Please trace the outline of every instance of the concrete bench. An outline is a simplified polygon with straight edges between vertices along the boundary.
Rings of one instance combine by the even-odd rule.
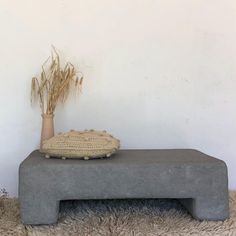
[[[57,222],[59,210],[59,204],[61,200],[84,199],[116,199],[139,198],[171,198],[180,199],[181,203],[184,205],[194,218],[202,220],[223,220],[229,217],[227,168],[224,162],[195,150],[185,149],[177,149],[175,150],[121,150],[116,154],[109,158],[98,160],[73,160],[69,159],[65,160],[53,158],[47,159],[37,151],[32,152],[20,165],[19,174],[19,192],[21,219],[24,224],[49,224]]]

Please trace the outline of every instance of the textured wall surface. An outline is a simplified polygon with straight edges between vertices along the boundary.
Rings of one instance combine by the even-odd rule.
[[[18,175],[18,165],[32,150],[38,148],[41,124],[40,110],[38,106],[30,107],[30,78],[39,74],[41,65],[50,54],[51,43],[57,47],[63,58],[77,65],[85,75],[83,93],[78,102],[73,97],[63,106],[58,107],[55,118],[55,131],[67,131],[71,128],[80,130],[86,128],[105,129],[120,138],[123,148],[194,148],[224,160],[228,164],[230,189],[236,189],[236,160],[235,153],[236,131],[236,4],[234,0],[222,1],[214,0],[144,0],[99,0],[50,0],[23,0],[19,1],[7,0],[0,0],[0,105],[1,109],[0,122],[0,188],[5,187],[12,196],[17,195]]]

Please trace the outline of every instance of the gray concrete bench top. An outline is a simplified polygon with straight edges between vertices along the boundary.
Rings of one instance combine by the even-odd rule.
[[[180,163],[178,164],[187,163],[197,163],[201,164],[206,163],[221,164],[225,165],[223,161],[205,154],[199,151],[191,149],[165,149],[161,150],[151,149],[144,150],[144,149],[131,149],[127,150],[120,150],[109,158],[99,159],[95,159],[87,161],[78,159],[69,159],[65,160],[58,158],[54,158],[46,159],[44,154],[39,153],[37,150],[31,153],[21,164],[27,165],[44,164],[49,165],[53,165],[61,163],[66,164],[87,165],[108,164],[106,163],[117,164],[127,163],[134,164],[140,164],[163,163]]]
[[[37,151],[32,152],[20,165],[19,176],[19,196],[21,207],[21,217],[24,224],[48,224],[57,222],[60,201],[72,199],[89,199],[146,198],[175,198],[180,199],[181,203],[186,207],[193,216],[198,219],[219,220],[223,220],[229,217],[228,200],[228,185],[227,168],[224,162],[195,150],[189,149],[172,149],[168,150],[121,150],[117,153],[109,158],[88,160],[89,161],[69,159],[65,160],[54,158],[46,159],[42,154]]]

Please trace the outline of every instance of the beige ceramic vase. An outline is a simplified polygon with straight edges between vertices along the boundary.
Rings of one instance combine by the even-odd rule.
[[[54,115],[52,114],[50,115],[46,114],[42,114],[42,124],[41,137],[40,146],[40,150],[42,150],[42,145],[44,140],[47,140],[53,137],[54,135],[54,120],[53,122]]]

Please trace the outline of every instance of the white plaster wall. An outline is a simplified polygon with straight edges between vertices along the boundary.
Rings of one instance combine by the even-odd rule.
[[[83,92],[78,103],[74,98],[69,100],[67,104],[56,111],[55,124],[57,131],[66,131],[71,128],[78,129],[90,128],[105,129],[121,139],[122,148],[195,148],[224,160],[228,164],[230,189],[236,189],[236,156],[235,151],[236,135],[236,0],[118,0],[11,0],[0,0],[0,105],[1,109],[0,122],[0,188],[6,188],[12,196],[17,195],[18,169],[19,163],[34,149],[38,147],[41,123],[39,106],[31,107],[29,98],[31,77],[39,74],[41,65],[50,54],[50,44],[56,45],[64,59],[69,59],[83,71],[85,78]]]

